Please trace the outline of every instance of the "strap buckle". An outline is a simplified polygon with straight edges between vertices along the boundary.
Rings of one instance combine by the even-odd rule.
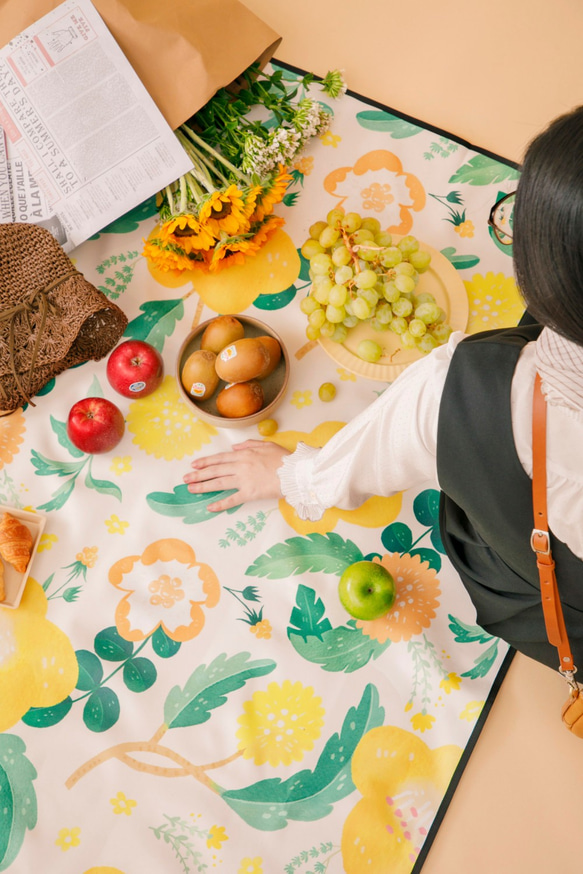
[[[545,530],[533,528],[531,535],[530,542],[531,549],[538,555],[550,555],[551,551],[549,533]]]

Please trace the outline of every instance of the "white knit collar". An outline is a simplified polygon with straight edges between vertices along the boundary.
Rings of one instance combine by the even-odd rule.
[[[583,347],[561,336],[545,326],[536,342],[536,367],[541,376],[543,391],[549,404],[566,407],[576,413],[583,414]]]

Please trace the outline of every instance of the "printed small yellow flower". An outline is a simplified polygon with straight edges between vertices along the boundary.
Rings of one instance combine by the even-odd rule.
[[[292,168],[296,170],[300,173],[305,176],[310,175],[313,169],[314,160],[313,157],[302,157],[295,161]]]
[[[81,830],[78,826],[71,829],[64,828],[59,831],[58,836],[55,842],[56,845],[61,847],[62,851],[66,851],[73,847],[80,845],[80,839],[79,837]]]
[[[312,404],[312,392],[309,390],[305,391],[294,391],[291,399],[291,403],[299,409],[305,406],[308,406]]]
[[[126,521],[120,520],[116,514],[112,514],[108,520],[105,520],[105,524],[108,529],[109,533],[114,534],[124,534],[130,523]]]
[[[94,567],[97,560],[98,547],[94,546],[95,547],[86,547],[80,552],[76,554],[76,560],[86,567],[90,568]]]
[[[484,705],[484,701],[472,701],[467,703],[467,704],[460,714],[460,718],[470,722],[477,720],[481,712]]]
[[[246,857],[241,860],[240,867],[237,874],[263,874],[263,866],[261,857]]]
[[[409,700],[405,706],[404,710],[405,712],[409,712],[412,709],[413,705],[413,701],[411,700]]]
[[[450,673],[439,683],[440,687],[447,693],[445,694],[450,694],[452,690],[459,690],[461,683],[461,678],[458,674],[454,673]]]
[[[213,825],[209,830],[209,836],[206,842],[207,848],[220,849],[223,842],[227,841],[229,839],[224,827],[215,825]]]
[[[465,238],[470,238],[474,236],[474,229],[475,231],[474,223],[470,220],[466,220],[458,224],[454,225],[454,230],[460,237]]]
[[[113,808],[113,813],[117,815],[123,814],[130,816],[132,812],[132,808],[137,806],[137,802],[132,799],[128,799],[123,792],[119,791],[115,797],[110,799],[110,802]]]
[[[241,727],[236,734],[240,741],[238,747],[246,759],[253,758],[256,765],[268,763],[274,767],[280,764],[289,765],[293,761],[301,761],[305,751],[312,750],[315,740],[320,736],[324,713],[320,697],[315,695],[312,687],[304,687],[300,682],[292,683],[288,679],[281,685],[275,682],[270,683],[266,691],[257,691],[250,701],[244,702],[244,713],[237,719]]]
[[[127,456],[120,457],[118,456],[113,458],[110,466],[110,470],[116,475],[121,475],[132,470],[131,456]]]
[[[351,381],[356,382],[357,378],[355,374],[348,371],[341,367],[336,369],[339,377],[342,381]]]
[[[341,136],[334,134],[328,131],[318,137],[324,146],[331,146],[336,148],[341,141]]]
[[[52,549],[52,547],[58,540],[57,535],[53,534],[42,534],[37,550],[39,552]]]
[[[272,628],[271,624],[268,619],[263,619],[255,624],[250,626],[250,631],[256,635],[258,639],[271,639]]]
[[[431,729],[436,718],[429,714],[421,712],[423,713],[418,713],[412,716],[410,721],[413,727],[416,731],[424,732]]]

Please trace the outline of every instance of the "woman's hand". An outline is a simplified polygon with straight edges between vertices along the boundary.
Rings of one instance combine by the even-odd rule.
[[[282,497],[279,478],[277,472],[289,450],[269,441],[248,440],[242,443],[234,444],[231,451],[200,458],[191,462],[192,471],[186,474],[183,479],[188,486],[188,491],[195,494],[235,489],[235,493],[206,507],[210,512],[217,512],[229,509],[251,500]]]

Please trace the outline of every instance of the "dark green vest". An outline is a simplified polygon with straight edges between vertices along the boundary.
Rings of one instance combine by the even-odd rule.
[[[543,618],[536,560],[529,544],[533,523],[531,480],[524,471],[516,453],[512,431],[510,399],[511,382],[521,349],[541,332],[539,325],[482,333],[468,337],[458,345],[450,365],[439,413],[437,451],[437,473],[441,489],[440,522],[442,539],[448,556],[459,574],[477,610],[477,622],[487,632],[504,640],[523,653],[555,669],[559,663],[556,649],[548,643]],[[551,540],[559,590],[575,663],[583,670],[583,562],[553,536]]]

